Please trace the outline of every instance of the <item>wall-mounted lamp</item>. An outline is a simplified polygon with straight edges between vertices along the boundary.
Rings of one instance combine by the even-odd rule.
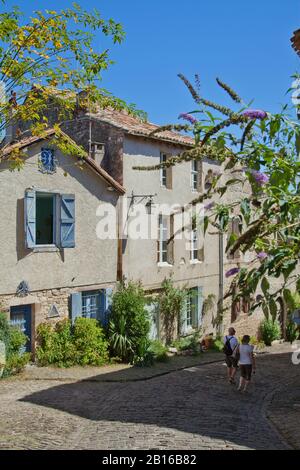
[[[151,215],[152,209],[153,203],[154,205],[153,198],[158,195],[157,194],[153,194],[137,195],[132,192],[132,195],[128,197],[131,199],[131,205],[135,204],[137,198],[138,199],[140,200],[136,202],[139,203],[143,202],[142,201],[146,199],[147,201],[145,205],[146,211],[148,215]]]

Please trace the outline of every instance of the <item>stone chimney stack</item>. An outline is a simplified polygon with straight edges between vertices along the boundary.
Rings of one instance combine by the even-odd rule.
[[[96,142],[92,142],[91,149],[91,157],[95,162],[97,164],[100,166],[101,166],[104,156],[105,152],[105,144],[103,143]]]

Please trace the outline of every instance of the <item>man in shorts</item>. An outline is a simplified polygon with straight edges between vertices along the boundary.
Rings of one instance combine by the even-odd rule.
[[[237,369],[237,364],[238,362],[235,356],[235,353],[238,347],[238,341],[235,335],[235,330],[232,326],[228,330],[228,335],[224,337],[224,346],[223,351],[225,355],[225,360],[227,367],[228,377],[229,383],[234,384],[236,380],[234,380]]]

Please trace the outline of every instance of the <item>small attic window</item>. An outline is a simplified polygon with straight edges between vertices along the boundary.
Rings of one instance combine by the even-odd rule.
[[[39,163],[40,170],[44,173],[54,173],[56,170],[56,164],[54,156],[54,149],[48,148],[42,148],[41,151]]]

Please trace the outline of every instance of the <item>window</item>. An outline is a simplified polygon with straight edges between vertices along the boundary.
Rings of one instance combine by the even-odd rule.
[[[235,216],[230,220],[228,228],[228,240],[229,242],[232,237],[235,241],[240,236],[241,232],[241,220],[239,216]],[[233,253],[230,253],[230,249],[227,254],[228,259],[239,259],[240,257],[240,252],[241,251],[237,250]]]
[[[162,187],[167,187],[167,169],[168,168],[164,167],[160,169],[160,182]],[[161,153],[160,156],[160,164],[166,163],[167,159],[167,155],[163,153]]]
[[[202,161],[192,160],[191,163],[191,187],[192,191],[198,191],[198,192],[202,191]]]
[[[172,189],[172,168],[171,166],[169,167],[164,167],[160,169],[160,182],[161,186],[167,189]],[[164,154],[166,153],[161,153],[160,156],[160,164],[166,163],[170,155]]]
[[[187,290],[186,293],[186,299],[182,319],[183,317],[183,321],[181,327],[181,334],[188,334],[191,329],[196,329],[200,327],[202,320],[202,312],[203,300],[202,287],[194,287]]]
[[[209,169],[206,175],[204,185],[206,191],[210,190],[212,186],[214,175],[212,169]]]
[[[197,230],[198,229],[194,228],[191,233],[191,248],[190,257],[191,261],[198,260],[198,248],[197,250],[198,242],[198,235]]]
[[[73,325],[77,317],[95,318],[105,327],[108,323],[111,309],[112,297],[112,288],[106,288],[106,289],[78,292],[71,294],[70,301],[70,314]]]
[[[192,292],[190,291],[188,292],[186,303],[186,324],[188,328],[192,328],[193,326],[193,318],[195,318],[195,302],[193,302]]]
[[[54,150],[49,148],[42,148],[41,151],[40,160],[39,162],[40,166],[40,170],[44,173],[53,173],[56,171],[56,167],[54,155]]]
[[[36,196],[36,245],[51,245],[55,243],[54,224],[55,198],[54,194],[49,194],[37,193]]]
[[[167,216],[159,213],[158,224],[158,231],[157,254],[157,263],[167,263],[170,265],[174,265],[174,215]]]
[[[75,246],[75,196],[71,194],[67,194],[49,193],[32,190],[26,190],[25,197],[25,239],[27,248],[34,248],[44,246],[57,246],[63,248],[71,248]]]
[[[200,227],[197,227],[197,222],[196,218],[193,218],[192,222],[192,226],[190,244],[190,260],[191,262],[196,261],[203,261],[204,259],[204,245],[200,250]]]
[[[158,262],[161,263],[166,263],[168,262],[167,249],[168,231],[167,222],[167,216],[163,215],[164,214],[159,214],[158,229]]]
[[[99,318],[100,310],[100,291],[88,291],[82,293],[82,316],[88,318],[95,318],[95,319]]]

